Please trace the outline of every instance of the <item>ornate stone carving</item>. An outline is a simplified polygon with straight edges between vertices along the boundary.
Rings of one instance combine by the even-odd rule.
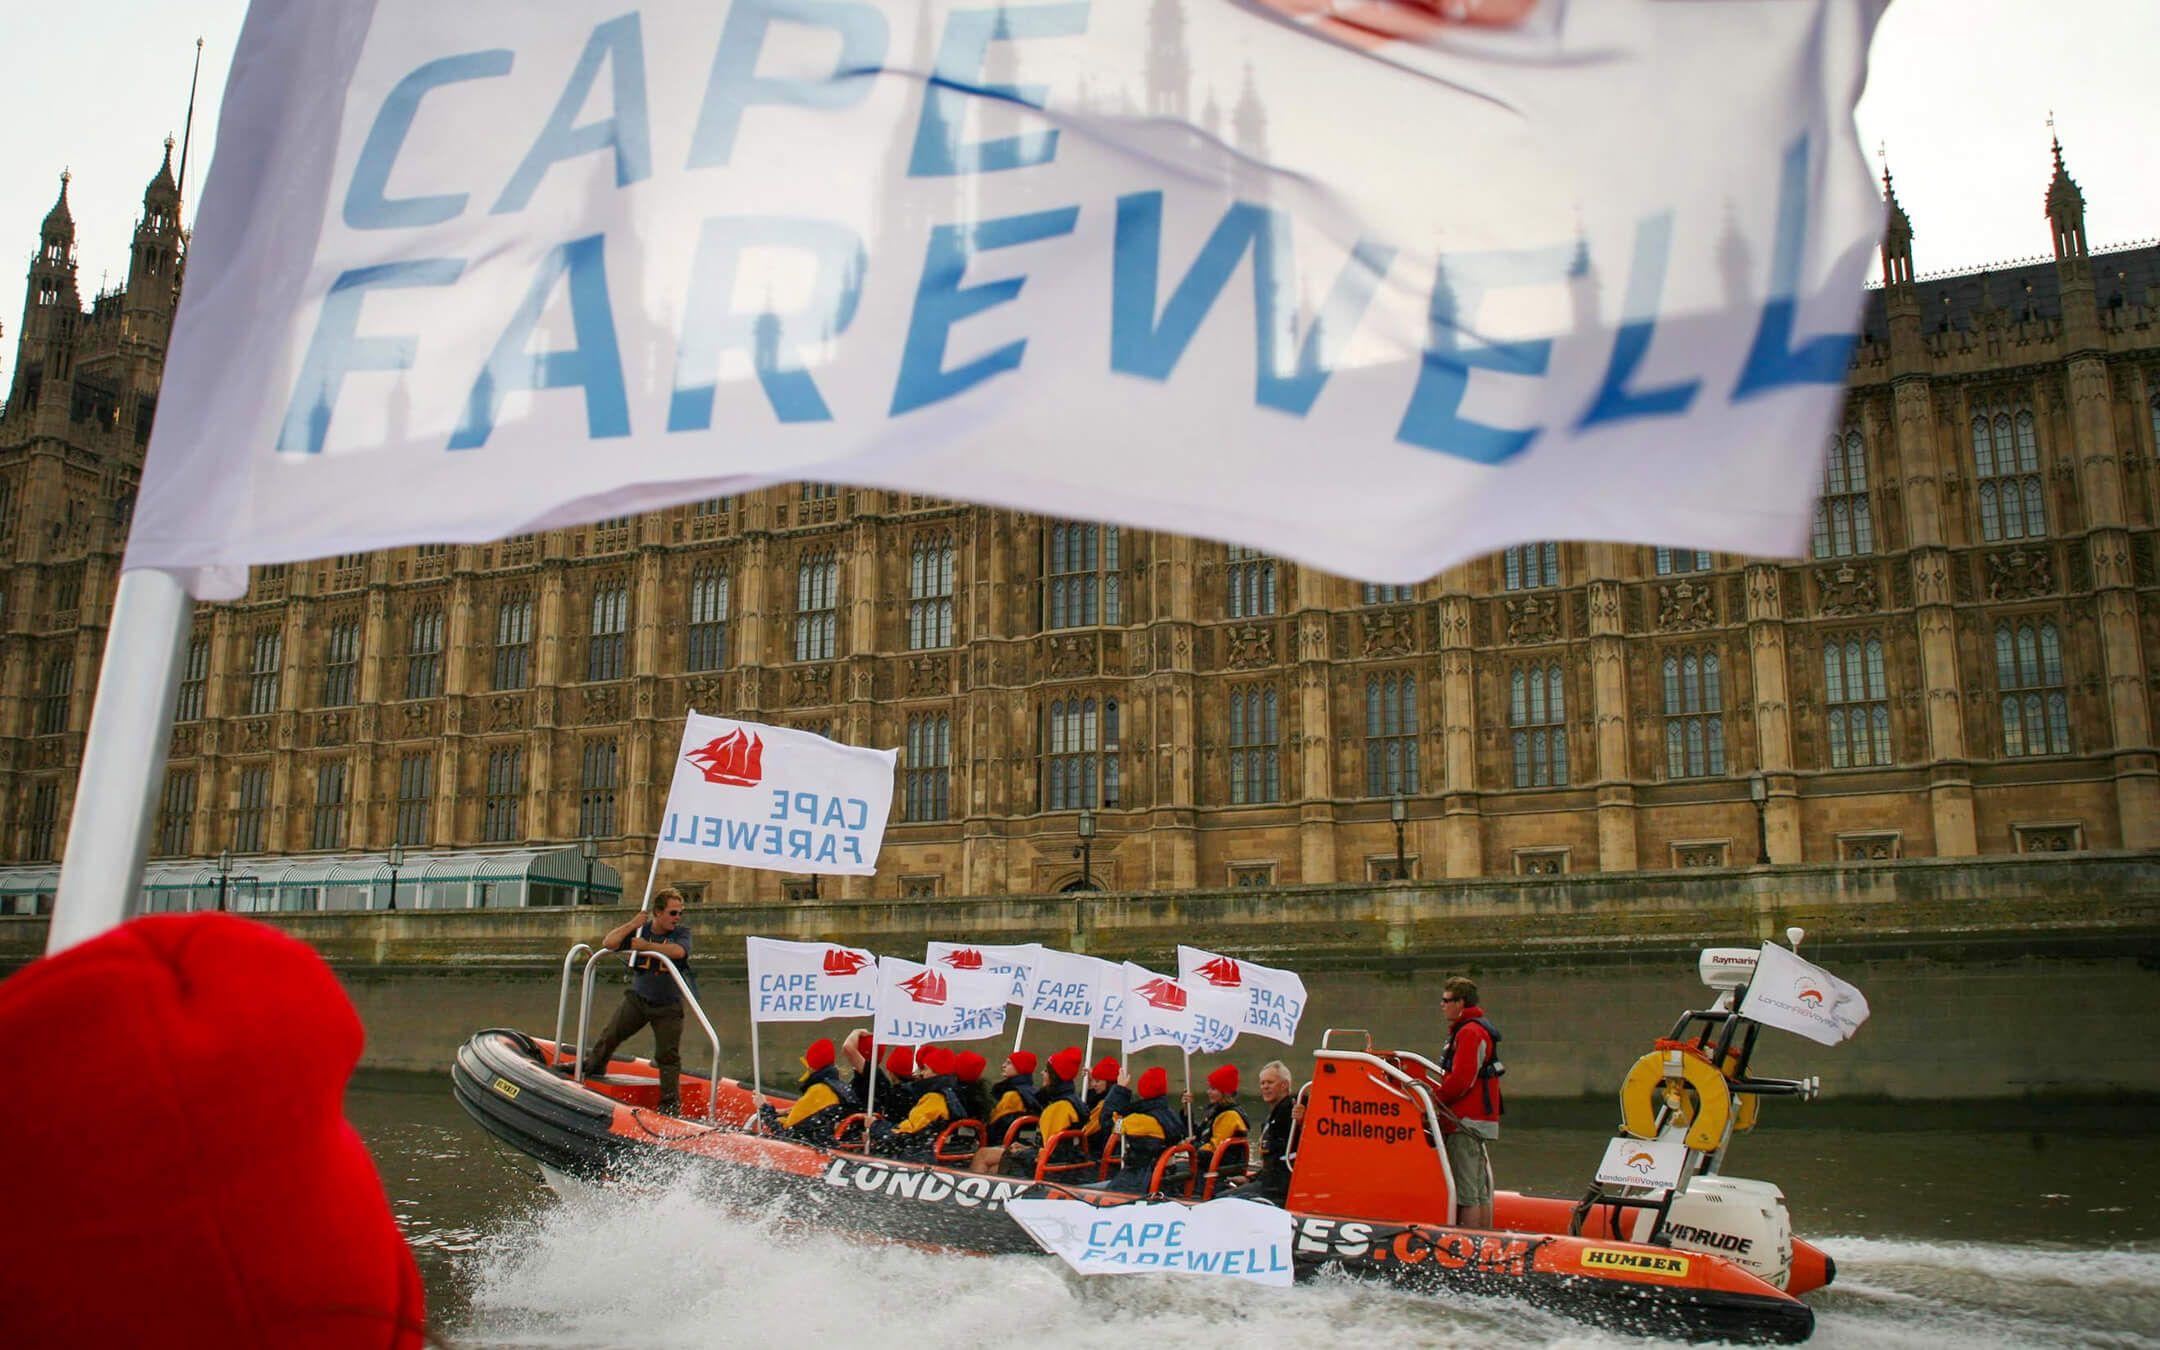
[[[2050,593],[2054,590],[2053,556],[2044,549],[2027,549],[2021,547],[1986,555],[1989,600],[1999,601],[2023,599]]]
[[[789,670],[789,702],[797,706],[829,704],[832,700],[832,668],[828,665],[795,666]]]
[[[1096,662],[1095,644],[1091,635],[1066,634],[1049,639],[1047,665],[1050,678],[1065,678],[1086,676],[1094,673]]]
[[[580,720],[584,725],[594,725],[621,720],[623,716],[623,699],[621,686],[612,684],[585,689],[583,693],[583,702]]]
[[[1559,636],[1559,605],[1555,598],[1534,596],[1503,601],[1507,641],[1512,644],[1532,644],[1556,641]]]
[[[198,753],[199,735],[200,728],[191,725],[174,727],[170,742],[170,755],[174,757],[190,756]]]
[[[242,753],[265,750],[270,747],[272,723],[268,717],[256,717],[241,722],[237,728],[239,749]]]
[[[484,719],[485,730],[490,733],[507,732],[522,729],[524,722],[524,699],[522,695],[507,692],[497,694],[489,698],[485,704]]]
[[[1274,659],[1274,627],[1247,623],[1227,630],[1225,636],[1225,664],[1233,669],[1247,669],[1272,664]]]
[[[2021,825],[2014,827],[2019,853],[2069,852],[2081,850],[2081,827],[2074,824],[2058,825]]]
[[[1367,658],[1391,658],[1411,655],[1415,644],[1415,624],[1413,612],[1407,610],[1389,610],[1370,614],[1364,617],[1362,655]]]
[[[1951,601],[1946,555],[1938,549],[1912,554],[1911,565],[1914,601],[1922,606],[1946,605]]]
[[[1662,584],[1657,587],[1657,625],[1662,631],[1691,631],[1711,626],[1717,622],[1713,594],[1708,585],[1684,581],[1671,584]]]
[[[906,668],[906,697],[935,697],[949,690],[949,660],[943,656],[919,655],[908,660]]]
[[[720,710],[726,706],[723,677],[715,675],[706,675],[686,680],[680,686],[686,712],[693,710],[709,714]]]
[[[1725,841],[1673,844],[1673,857],[1675,866],[1682,868],[1719,868],[1726,865],[1728,845]]]
[[[332,710],[321,713],[316,720],[314,738],[316,746],[339,746],[348,743],[348,716],[343,710]]]
[[[1880,607],[1876,575],[1873,569],[1857,569],[1848,562],[1833,568],[1823,567],[1815,570],[1820,613],[1827,616],[1844,616],[1876,612]]]

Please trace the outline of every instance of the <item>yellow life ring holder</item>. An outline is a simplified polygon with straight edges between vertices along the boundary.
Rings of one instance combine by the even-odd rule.
[[[1741,1092],[1734,1094],[1736,1113],[1733,1128],[1735,1133],[1746,1133],[1756,1127],[1761,1109],[1761,1097],[1758,1093]],[[1728,1080],[1736,1079],[1740,1074],[1740,1050],[1728,1051],[1724,1066],[1724,1073]]]
[[[1724,1141],[1727,1125],[1734,1111],[1733,1095],[1726,1077],[1693,1042],[1659,1040],[1656,1049],[1640,1057],[1625,1075],[1620,1093],[1623,1128],[1633,1137],[1650,1141],[1657,1137],[1657,1114],[1660,1104],[1671,1107],[1673,1119],[1687,1126],[1684,1141],[1689,1148],[1705,1152],[1716,1150]]]

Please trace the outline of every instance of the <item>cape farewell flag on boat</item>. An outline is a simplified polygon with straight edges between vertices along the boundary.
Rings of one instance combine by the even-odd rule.
[[[919,964],[887,956],[879,964],[874,1037],[879,1044],[918,1045],[930,1040],[968,1040],[999,1036],[1004,1028],[1010,980],[1000,974]]]
[[[1216,1053],[1227,1049],[1236,1040],[1242,999],[1199,981],[1172,979],[1127,961],[1124,965],[1124,1023],[1121,1034],[1125,1054],[1153,1046],[1176,1046],[1188,1053]]]
[[[1763,1024],[1788,1030],[1825,1045],[1835,1045],[1852,1037],[1871,1012],[1862,991],[1776,943],[1765,942],[1738,1013]]]
[[[281,0],[250,8],[227,90],[125,565],[185,570],[198,597],[238,598],[244,567],[406,544],[483,541],[812,478],[1226,539],[1374,581],[1408,582],[1505,545],[1563,536],[1772,553],[1802,548],[1883,209],[1851,124],[1880,0],[1505,0],[1037,0],[648,0],[632,9],[496,0]]]
[[[1089,1027],[1096,1034],[1114,1038],[1122,1030],[1123,972],[1119,965],[1091,956],[1044,948],[1030,974],[1030,993],[1024,1009],[1029,1019]]]
[[[1231,993],[1244,1001],[1238,1021],[1239,1030],[1292,1045],[1308,998],[1304,983],[1296,973],[1218,954],[1180,944],[1178,951],[1180,980]]]
[[[755,1021],[808,1021],[874,1016],[877,982],[877,960],[871,952],[831,943],[807,943],[752,937],[745,939],[752,1016]]]
[[[796,873],[873,875],[890,808],[897,751],[850,747],[806,731],[695,714],[686,717],[655,856]]]
[[[941,969],[978,970],[1007,976],[1011,981],[1010,1003],[1023,1006],[1028,1000],[1029,979],[1032,968],[1041,958],[1044,950],[1040,944],[971,944],[944,942],[932,942],[927,945],[925,964]]]

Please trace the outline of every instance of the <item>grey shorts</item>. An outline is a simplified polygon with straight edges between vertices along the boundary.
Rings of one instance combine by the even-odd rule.
[[[1492,1201],[1492,1189],[1486,1154],[1486,1141],[1466,1129],[1444,1135],[1445,1150],[1453,1180],[1458,1207],[1488,1206]]]

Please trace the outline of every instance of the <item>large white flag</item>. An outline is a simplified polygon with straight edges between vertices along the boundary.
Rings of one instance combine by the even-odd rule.
[[[1738,1013],[1763,1024],[1788,1030],[1825,1045],[1834,1045],[1850,1038],[1871,1013],[1862,991],[1776,943],[1765,942]]]
[[[809,732],[690,713],[686,718],[655,856],[798,873],[873,875],[890,807],[896,751],[850,747]]]
[[[1557,536],[1775,553],[1802,548],[1883,210],[1851,121],[1881,0],[1518,0],[1462,6],[1426,0],[1073,0],[993,6],[978,0],[649,0],[633,9],[497,0],[282,0],[251,7],[232,69],[125,563],[185,570],[202,598],[239,597],[243,567],[414,543],[481,541],[809,477],[1229,539],[1372,580],[1407,582],[1505,545]]]
[[[1010,1003],[1023,1006],[1028,1002],[1030,972],[1044,952],[1040,944],[968,944],[945,942],[929,942],[924,963],[940,969],[978,970],[1007,976],[1011,981]]]
[[[1125,1018],[1121,1036],[1125,1054],[1153,1046],[1176,1046],[1188,1053],[1219,1053],[1236,1041],[1242,999],[1199,981],[1180,981],[1126,961],[1123,966],[1125,981]]]
[[[969,1040],[998,1036],[1004,1029],[1010,981],[1006,976],[975,970],[942,969],[887,956],[879,962],[874,1039],[881,1044],[917,1045],[934,1040]]]
[[[1293,1216],[1282,1208],[1241,1199],[1223,1199],[1192,1206],[1169,1203],[1138,1203],[1105,1208],[1074,1200],[1017,1199],[1006,1202],[1006,1211],[1042,1246],[1082,1275],[1174,1273],[1239,1279],[1284,1287],[1293,1282]]]
[[[830,943],[807,943],[753,937],[745,938],[752,1016],[755,1021],[817,1021],[847,1017],[870,1017],[874,1014],[877,983],[877,959],[868,951]]]
[[[1029,997],[1024,1008],[1029,1019],[1090,1027],[1097,1034],[1114,1038],[1122,1028],[1123,974],[1121,966],[1095,957],[1044,948],[1031,972]]]
[[[1302,978],[1292,971],[1240,960],[1181,944],[1178,949],[1180,980],[1230,992],[1244,1000],[1238,1023],[1240,1031],[1266,1037],[1292,1045],[1308,998]]]

